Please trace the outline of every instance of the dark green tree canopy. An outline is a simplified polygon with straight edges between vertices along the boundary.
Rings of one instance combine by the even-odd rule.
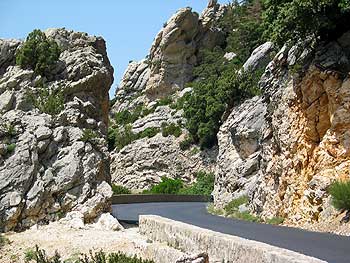
[[[294,43],[305,38],[310,36],[327,41],[335,39],[339,37],[345,32],[350,30],[350,25],[349,21],[350,17],[350,0],[262,0],[264,11],[263,17],[265,30],[264,35],[265,39],[271,39],[280,45],[290,42]]]
[[[23,45],[18,51],[16,55],[16,62],[21,68],[26,69],[30,69],[34,70],[35,74],[47,77],[50,76],[50,73],[58,60],[60,55],[61,51],[59,47],[55,41],[48,39],[44,33],[40,30],[36,29],[28,35],[27,39]]]

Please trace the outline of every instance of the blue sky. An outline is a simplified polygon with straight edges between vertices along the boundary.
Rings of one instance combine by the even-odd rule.
[[[1,12],[0,21],[0,38],[14,38],[25,39],[28,33],[37,28],[43,30],[54,27],[64,27],[78,31],[86,32],[92,35],[103,36],[107,43],[108,53],[112,64],[115,70],[115,80],[110,92],[111,97],[114,95],[115,88],[119,82],[130,60],[140,60],[147,55],[155,36],[162,27],[164,22],[181,7],[191,6],[196,11],[200,13],[207,5],[207,0],[105,0],[0,0],[0,8]],[[222,0],[221,3],[225,3],[229,0]]]

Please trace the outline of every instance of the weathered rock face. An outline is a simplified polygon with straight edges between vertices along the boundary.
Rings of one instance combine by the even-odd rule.
[[[223,206],[232,200],[244,195],[250,195],[255,189],[258,177],[261,155],[261,149],[260,145],[261,131],[265,121],[264,119],[266,112],[266,105],[261,98],[257,97],[248,100],[238,107],[234,108],[227,120],[221,127],[218,134],[219,154],[217,159],[216,176],[215,189],[213,193],[217,206]]]
[[[208,7],[200,16],[189,8],[181,9],[174,15],[170,19],[156,37],[147,58],[139,63],[135,62],[130,63],[117,91],[111,111],[111,115],[126,110],[133,111],[137,106],[142,105],[147,108],[156,107],[154,112],[132,123],[132,131],[137,134],[148,128],[160,128],[162,123],[172,123],[176,124],[180,122],[184,124],[186,120],[182,116],[182,112],[172,109],[168,106],[155,106],[156,101],[161,98],[170,97],[175,101],[186,92],[191,92],[191,88],[185,88],[185,84],[193,79],[192,72],[194,67],[198,62],[198,51],[205,48],[211,49],[224,42],[224,34],[216,25],[217,20],[224,14],[226,7],[218,5],[216,1],[210,1]],[[173,136],[164,137],[160,134],[153,138],[138,140],[120,150],[115,150],[111,155],[111,172],[114,183],[123,185],[132,189],[143,190],[160,181],[162,176],[174,178],[179,177],[190,183],[194,178],[193,174],[201,170],[212,171],[214,167],[213,163],[217,153],[216,149],[210,152],[196,153],[200,151],[195,147],[186,151],[181,150],[179,145],[188,132],[183,127],[183,135],[177,139]]]
[[[317,48],[315,52],[299,47],[283,48],[268,66],[261,81],[261,86],[264,91],[263,99],[267,106],[257,104],[252,111],[249,107],[255,101],[248,101],[234,109],[230,117],[222,127],[219,136],[219,145],[220,153],[217,166],[217,175],[215,191],[217,199],[217,205],[221,206],[241,194],[248,194],[252,210],[264,217],[281,216],[287,217],[290,223],[300,225],[328,220],[334,217],[335,212],[330,205],[330,198],[327,192],[329,186],[335,179],[349,179],[349,101],[350,95],[348,39],[349,32],[337,41]],[[242,160],[242,155],[238,154],[242,148],[242,143],[236,144],[234,139],[238,135],[250,141],[247,154],[257,154],[256,158],[261,160],[251,167],[250,158]],[[297,65],[302,65],[305,72],[299,76],[293,73],[293,69],[301,67]],[[253,176],[246,180],[242,180],[247,169]],[[241,119],[238,114],[243,107],[247,110]],[[262,107],[267,107],[267,112],[263,113]]]
[[[64,109],[56,116],[39,112],[33,105],[30,94],[38,97],[37,85],[41,79],[30,70],[23,70],[14,65],[15,50],[21,42],[0,40],[0,70],[0,76],[0,229],[4,231],[28,227],[34,224],[58,219],[70,211],[80,211],[85,222],[90,222],[104,211],[109,210],[109,199],[112,194],[110,184],[109,162],[106,140],[109,101],[108,91],[113,81],[113,70],[107,57],[105,43],[102,38],[89,36],[85,34],[61,29],[50,29],[45,32],[47,36],[53,38],[63,50],[54,73],[53,81],[47,83],[48,89],[61,89],[64,93]],[[87,140],[82,139],[85,129],[94,130],[94,135]]]
[[[163,176],[171,178],[180,178],[186,182],[191,183],[194,179],[194,173],[204,170],[213,171],[215,166],[216,150],[200,152],[198,148],[194,147],[189,150],[184,151],[180,149],[180,142],[184,140],[188,132],[183,128],[181,136],[177,138],[171,135],[164,137],[161,132],[152,138],[146,138],[138,140],[128,145],[119,151],[113,152],[111,156],[111,169],[112,179],[115,184],[120,184],[130,189],[137,190],[144,190],[155,184],[160,182]],[[186,121],[182,116],[182,111],[177,111],[167,106],[159,106],[155,112],[147,116],[136,121],[132,125],[132,132],[139,133],[148,128],[161,128],[162,123],[177,124]]]
[[[131,62],[125,72],[115,96],[115,102],[112,107],[110,112],[112,115],[123,110],[128,109],[133,109],[138,105],[147,102],[145,95],[143,93],[145,89],[150,76],[150,69],[149,65],[146,60],[143,60],[139,62]]]
[[[116,94],[116,102],[112,108],[112,112],[117,112],[130,106],[131,108],[138,103],[156,99],[164,97],[184,88],[185,84],[192,80],[192,72],[193,68],[197,63],[197,55],[199,50],[205,48],[210,49],[225,42],[223,32],[216,25],[217,20],[226,12],[226,6],[219,5],[216,1],[210,1],[209,5],[200,16],[189,8],[180,9],[177,13],[173,15],[163,28],[157,35],[153,43],[148,58],[139,62],[131,62],[128,67],[121,82]]]
[[[182,151],[179,145],[180,141],[184,139],[184,136],[177,138],[173,136],[164,137],[159,132],[155,137],[138,140],[131,144],[125,147],[120,151],[112,155],[111,164],[111,171],[114,183],[122,185],[130,189],[139,190],[146,190],[152,185],[160,182],[163,176],[170,178],[180,178],[186,182],[191,183],[194,179],[194,173],[201,171],[213,171],[215,166],[215,159],[216,155],[215,151],[205,152],[194,151],[193,149],[188,151]]]

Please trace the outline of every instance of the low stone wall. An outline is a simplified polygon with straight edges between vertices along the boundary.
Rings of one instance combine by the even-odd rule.
[[[216,232],[157,216],[147,215],[140,216],[139,225],[140,233],[144,235],[149,239],[156,242],[165,242],[170,246],[188,253],[194,253],[205,252],[209,254],[210,262],[241,263],[325,263],[325,261],[303,255],[295,252],[258,242]]]
[[[146,194],[144,195],[114,195],[112,198],[112,204],[119,204],[140,203],[162,202],[209,202],[210,200],[210,196],[194,195],[178,195],[162,194],[150,195]]]

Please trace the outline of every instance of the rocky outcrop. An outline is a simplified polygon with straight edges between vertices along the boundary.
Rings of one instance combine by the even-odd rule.
[[[200,171],[213,171],[215,166],[216,150],[206,151],[202,152],[195,146],[188,150],[181,150],[180,144],[189,133],[182,127],[182,134],[178,138],[172,135],[164,136],[160,131],[155,137],[136,140],[119,151],[115,151],[111,156],[111,167],[112,181],[116,184],[120,184],[130,189],[137,190],[145,190],[155,184],[160,182],[163,176],[171,178],[180,178],[189,184],[195,179],[194,174]],[[178,111],[167,106],[160,106],[152,113],[136,121],[132,125],[132,132],[139,133],[149,128],[157,128],[160,130],[163,123],[178,125],[186,121],[182,116],[182,111]]]
[[[262,100],[266,105],[251,100],[234,109],[231,115],[221,129],[219,136],[219,145],[220,153],[217,166],[217,175],[215,189],[217,205],[222,206],[231,199],[246,193],[249,197],[251,210],[263,217],[282,216],[288,218],[287,223],[302,226],[306,224],[332,220],[337,214],[330,204],[330,199],[327,189],[332,182],[338,179],[349,179],[349,87],[349,54],[347,48],[349,44],[349,32],[336,42],[332,42],[318,47],[313,51],[303,47],[311,46],[301,44],[290,49],[284,47],[268,66],[261,80],[261,87],[264,92]],[[256,154],[257,162],[251,162],[251,157],[242,159],[241,149],[247,150],[244,143],[236,143],[237,136],[246,140],[253,149],[248,147],[248,156]],[[245,108],[246,114],[239,115]],[[248,179],[244,177],[248,169]],[[266,114],[262,109],[266,107]]]
[[[139,190],[145,190],[149,188],[153,185],[160,182],[163,176],[171,178],[180,178],[189,184],[195,179],[194,174],[200,171],[213,171],[215,166],[215,159],[216,155],[215,151],[201,152],[198,150],[193,150],[181,151],[179,144],[184,137],[177,138],[171,135],[164,138],[160,132],[155,137],[138,140],[125,147],[120,151],[112,155],[111,164],[111,171],[114,184],[120,184],[130,189]]]
[[[146,59],[139,62],[131,62],[128,67],[117,91],[114,104],[112,108],[113,113],[126,109],[129,104],[131,109],[136,103],[153,101],[159,98],[165,97],[183,89],[186,83],[192,80],[192,72],[193,68],[198,62],[198,51],[205,48],[211,49],[225,41],[223,32],[217,26],[217,21],[226,12],[226,6],[217,4],[217,1],[210,1],[207,7],[200,16],[190,8],[182,8],[165,23],[163,28],[157,35],[153,43],[149,54]]]
[[[145,89],[150,76],[150,70],[149,63],[145,60],[138,62],[131,62],[126,70],[120,83],[119,87],[116,92],[115,101],[111,109],[111,115],[126,109],[134,109],[138,105],[143,104],[147,102],[145,97],[143,93]]]
[[[110,209],[109,202],[112,192],[109,184],[110,178],[106,138],[108,119],[108,91],[113,81],[113,70],[107,57],[105,43],[102,38],[89,36],[87,34],[60,29],[50,29],[45,32],[47,36],[55,40],[63,51],[53,73],[53,79],[47,83],[46,90],[61,90],[64,95],[63,105],[55,105],[63,108],[58,115],[51,115],[41,112],[34,106],[33,97],[40,97],[39,84],[43,79],[39,76],[35,76],[33,70],[24,70],[14,65],[15,50],[21,42],[0,40],[0,68],[4,73],[0,75],[0,159],[0,230],[9,230],[25,228],[35,224],[59,219],[70,211],[80,211],[85,222],[90,222],[102,213]]]
[[[221,207],[232,200],[246,195],[250,195],[256,190],[256,186],[259,175],[259,171],[261,155],[261,135],[262,128],[265,122],[266,106],[261,97],[255,97],[234,108],[227,120],[221,127],[218,134],[219,152],[217,159],[215,187],[213,194],[215,198],[216,205]]]
[[[185,124],[185,120],[182,116],[182,112],[172,108],[168,105],[162,106],[157,104],[160,99],[171,98],[174,102],[187,92],[191,92],[191,88],[186,88],[185,84],[193,80],[192,72],[194,66],[198,64],[198,53],[202,48],[211,49],[223,43],[225,34],[217,27],[217,20],[225,13],[226,7],[220,5],[215,1],[210,1],[209,5],[200,16],[189,8],[183,8],[173,15],[156,37],[153,43],[149,54],[146,59],[139,62],[131,62],[128,67],[117,91],[111,111],[112,120],[115,113],[127,110],[131,112],[138,106],[142,106],[148,109],[153,109],[154,113],[141,117],[131,124],[133,133],[139,133],[148,128],[161,128],[162,123]],[[212,171],[217,150],[200,153],[196,146],[186,151],[180,149],[180,142],[184,140],[188,132],[183,127],[182,136],[178,138],[171,136],[163,137],[160,133],[155,137],[138,140],[120,150],[115,150],[111,155],[111,170],[113,182],[137,190],[143,190],[160,181],[162,176],[174,178],[181,178],[188,182],[192,181],[195,173],[201,170]]]

